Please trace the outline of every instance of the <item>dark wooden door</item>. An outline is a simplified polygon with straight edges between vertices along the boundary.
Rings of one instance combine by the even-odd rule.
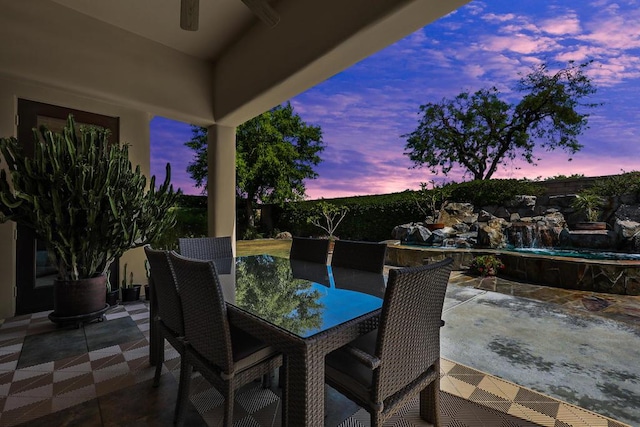
[[[25,314],[53,309],[53,281],[56,277],[57,271],[43,242],[37,239],[33,231],[26,227],[18,225],[17,230],[16,255],[16,285],[17,289],[16,304],[16,315]],[[119,141],[119,119],[117,118],[26,100],[18,99],[18,139],[23,146],[27,155],[32,155],[34,151],[34,138],[33,129],[45,124],[51,131],[58,131],[63,128],[69,114],[73,114],[77,123],[95,125],[111,130],[111,141]],[[118,263],[114,262],[111,269],[111,283],[118,284]]]

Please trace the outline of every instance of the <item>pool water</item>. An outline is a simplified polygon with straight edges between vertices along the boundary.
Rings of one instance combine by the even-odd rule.
[[[553,256],[558,256],[596,260],[640,260],[640,254],[636,253],[608,252],[584,250],[571,250],[547,248],[509,248],[506,250],[513,252],[531,254]]]

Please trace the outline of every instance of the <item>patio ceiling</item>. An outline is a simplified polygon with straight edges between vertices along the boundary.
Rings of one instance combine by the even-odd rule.
[[[203,0],[199,2],[199,31],[185,31],[180,28],[180,0],[116,0],[102,1],[70,0],[51,0],[54,2],[84,14],[93,19],[99,20],[142,37],[156,42],[202,60],[215,61],[224,49],[229,45],[254,23],[255,19],[250,10],[239,0]]]
[[[32,0],[26,1],[0,0],[0,58],[0,75],[21,79],[180,120],[203,125],[219,124],[234,126],[303,91],[468,2],[464,0],[445,2],[438,0],[282,0],[270,2],[282,20],[273,30],[259,21],[240,0],[200,0],[200,29],[194,33],[181,30],[179,24],[180,0]]]

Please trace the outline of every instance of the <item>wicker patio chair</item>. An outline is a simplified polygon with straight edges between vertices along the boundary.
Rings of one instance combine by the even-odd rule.
[[[375,273],[382,273],[384,265],[387,247],[386,243],[367,242],[343,240],[336,240],[335,243],[331,263],[332,267],[343,267],[367,271]]]
[[[173,270],[169,260],[167,251],[153,250],[148,244],[144,248],[150,267],[150,284],[152,289],[154,302],[157,306],[156,317],[151,320],[155,323],[156,343],[156,368],[153,383],[154,388],[159,385],[164,358],[164,339],[169,342],[183,358],[185,351],[184,334],[185,336],[182,308]],[[183,381],[179,381],[179,391],[183,386]]]
[[[327,265],[328,252],[330,241],[327,239],[323,239],[299,237],[294,236],[292,242],[289,259],[298,260],[318,263]]]
[[[184,316],[186,346],[185,355],[182,359],[180,379],[184,384],[178,397],[177,424],[181,426],[184,421],[185,407],[188,401],[190,379],[194,368],[223,395],[225,402],[223,426],[228,427],[232,426],[235,391],[240,387],[254,380],[270,373],[282,365],[282,355],[266,344],[241,330],[230,325],[225,302],[214,261],[204,261],[189,259],[172,252],[169,256],[175,272],[179,289]]]
[[[180,254],[188,258],[203,260],[209,260],[223,258],[232,258],[233,254],[231,236],[225,236],[223,237],[212,237],[190,238],[179,238],[179,244]]]
[[[390,271],[379,327],[326,356],[325,377],[328,384],[371,413],[371,426],[376,427],[382,426],[385,421],[419,393],[420,397],[420,416],[435,426],[439,426],[439,373],[441,316],[446,288],[453,260],[448,259],[423,266]]]

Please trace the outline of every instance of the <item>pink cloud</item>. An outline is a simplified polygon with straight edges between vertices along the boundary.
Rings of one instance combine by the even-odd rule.
[[[610,58],[606,60],[594,62],[593,66],[588,70],[587,74],[593,79],[595,83],[601,87],[614,86],[628,80],[640,78],[640,58],[630,55],[622,55],[616,58]]]
[[[581,26],[578,18],[575,14],[571,14],[542,21],[539,28],[546,33],[558,36],[578,34],[581,30]]]
[[[489,22],[496,22],[500,23],[514,20],[516,17],[516,15],[512,13],[503,14],[487,13],[482,16],[482,19]]]
[[[505,33],[516,34],[524,32],[528,32],[536,34],[540,32],[539,28],[535,25],[527,22],[522,22],[522,23],[506,25],[498,29],[498,33]]]
[[[604,48],[586,45],[578,45],[573,49],[560,52],[555,56],[555,59],[562,62],[573,61],[580,62],[592,59],[601,57],[607,54],[607,50]]]
[[[505,51],[509,51],[521,54],[527,54],[539,53],[557,49],[559,47],[557,41],[550,37],[531,36],[523,34],[514,34],[510,36],[490,36],[486,38],[482,44],[485,50],[498,52]]]
[[[579,40],[603,46],[609,49],[617,49],[626,50],[640,47],[640,19],[637,13],[626,16],[611,16],[591,22],[588,28],[588,32],[578,37]]]

